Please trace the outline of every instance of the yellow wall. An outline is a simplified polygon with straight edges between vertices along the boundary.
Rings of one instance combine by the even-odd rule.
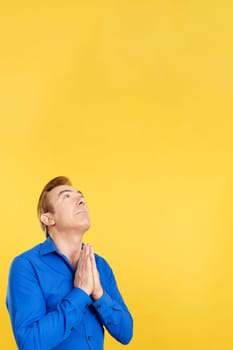
[[[232,24],[233,5],[231,1],[184,0],[136,1],[44,1],[1,1],[0,18],[0,116],[1,198],[0,202],[1,228],[0,350],[16,350],[4,303],[9,265],[14,256],[44,239],[36,218],[36,202],[43,185],[54,176],[67,174],[85,194],[91,211],[92,227],[85,239],[93,244],[97,252],[104,255],[113,267],[121,289],[135,319],[135,337],[127,349],[192,350],[227,350],[233,348],[232,322],[233,318],[232,202],[233,194],[233,150],[232,83],[233,79]],[[107,336],[105,349],[114,350],[124,348]]]

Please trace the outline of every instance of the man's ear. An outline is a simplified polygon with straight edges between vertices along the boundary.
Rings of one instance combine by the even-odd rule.
[[[55,223],[55,221],[53,215],[51,213],[47,212],[48,213],[43,213],[40,217],[41,222],[45,225],[49,227],[49,226],[53,226]]]

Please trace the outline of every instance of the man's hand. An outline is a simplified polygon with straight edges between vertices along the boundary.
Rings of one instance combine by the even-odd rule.
[[[100,282],[99,273],[96,264],[95,260],[94,251],[92,246],[90,246],[90,256],[91,266],[93,277],[94,284],[92,294],[91,292],[91,296],[94,300],[98,300],[103,294],[103,290]]]
[[[77,268],[74,279],[74,286],[81,289],[89,295],[91,295],[93,291],[94,287],[94,281],[92,269],[92,265],[90,255],[90,249],[91,249],[89,245],[85,245],[82,250],[81,250]]]
[[[78,266],[75,275],[74,281],[74,285],[76,288],[80,288],[89,295],[95,300],[99,299],[103,294],[103,290],[100,282],[99,273],[96,265],[93,247],[87,243],[81,251],[78,263]]]

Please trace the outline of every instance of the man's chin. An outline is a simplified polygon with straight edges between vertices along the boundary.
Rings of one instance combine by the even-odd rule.
[[[83,230],[83,232],[86,232],[90,227],[90,222],[88,221],[86,222],[84,222],[82,226]]]

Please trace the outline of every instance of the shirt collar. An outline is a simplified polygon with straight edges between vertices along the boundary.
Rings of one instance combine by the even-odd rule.
[[[40,254],[43,255],[44,255],[54,252],[58,252],[58,250],[50,236],[41,244],[40,250]]]

